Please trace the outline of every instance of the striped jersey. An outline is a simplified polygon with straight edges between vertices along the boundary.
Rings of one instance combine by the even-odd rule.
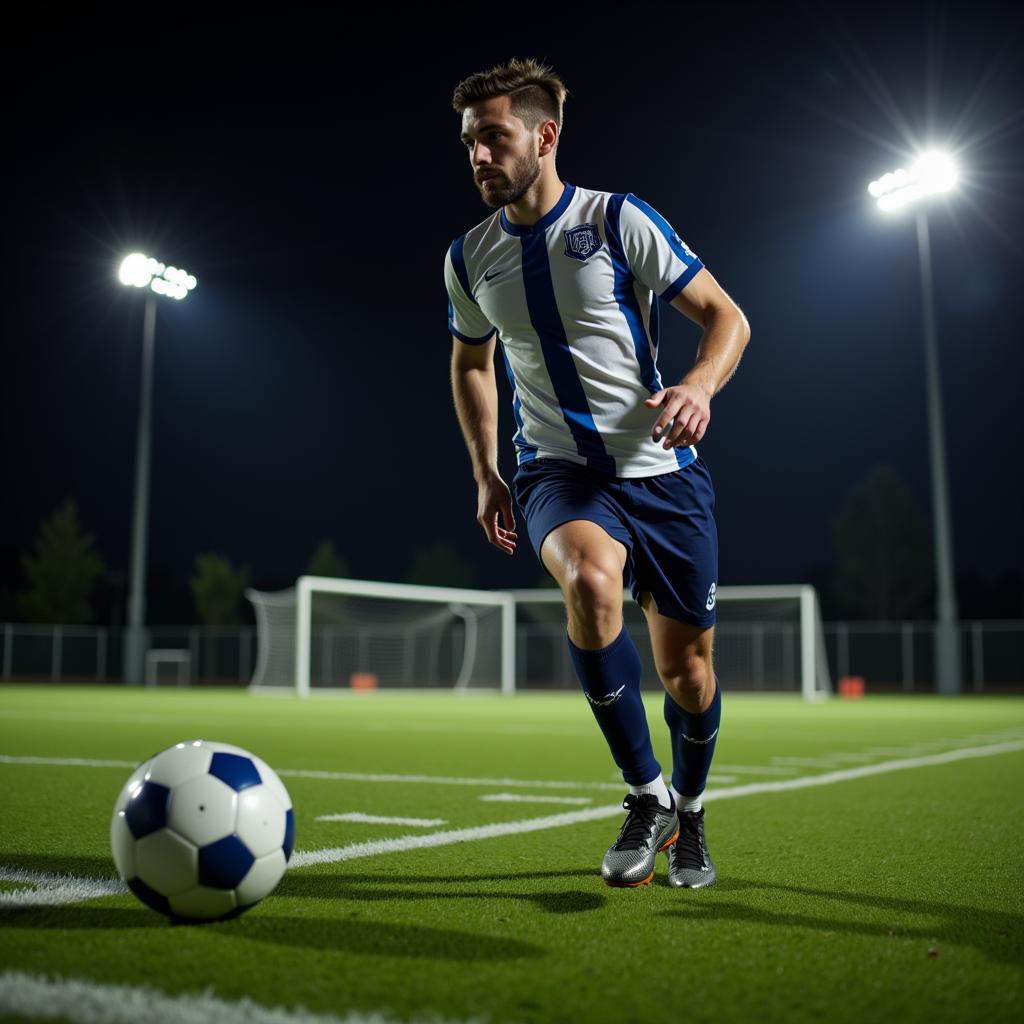
[[[467,344],[484,344],[496,330],[512,391],[517,465],[536,458],[557,457],[585,465],[611,477],[643,477],[666,473],[690,464],[696,457],[695,447],[665,449],[652,436],[653,425],[664,409],[646,407],[643,400],[664,387],[656,363],[659,339],[659,310],[655,296],[670,302],[702,268],[703,264],[655,209],[631,193],[612,193],[581,188],[566,182],[558,203],[533,226],[511,224],[503,208],[451,243],[444,264],[450,333]]]

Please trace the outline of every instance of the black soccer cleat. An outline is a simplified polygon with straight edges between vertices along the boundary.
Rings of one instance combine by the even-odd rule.
[[[680,828],[678,837],[668,850],[669,867],[668,878],[672,887],[701,888],[713,885],[717,878],[716,870],[707,848],[704,829],[704,807],[698,812],[679,812],[678,816]]]
[[[679,827],[674,801],[669,809],[662,808],[655,794],[630,794],[626,795],[622,806],[630,811],[616,840],[607,851],[602,863],[601,874],[606,884],[616,887],[635,887],[649,883],[653,878],[656,853],[670,846],[678,835]]]

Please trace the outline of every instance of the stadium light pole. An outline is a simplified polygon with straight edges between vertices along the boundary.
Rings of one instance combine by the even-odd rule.
[[[934,652],[937,688],[940,693],[958,693],[961,688],[961,663],[957,605],[954,585],[951,520],[947,474],[928,220],[921,202],[926,197],[951,191],[957,183],[957,171],[951,157],[932,150],[922,155],[909,170],[898,169],[869,184],[868,189],[882,211],[894,212],[914,206],[916,210],[916,228],[922,298],[928,410],[933,530],[937,589]]]
[[[142,371],[136,449],[136,466],[133,515],[130,585],[127,631],[124,638],[122,676],[124,684],[143,682],[145,650],[144,630],[150,463],[153,360],[157,294],[181,301],[196,285],[196,278],[179,268],[168,266],[140,253],[133,253],[124,258],[119,269],[119,280],[126,286],[148,289],[144,310]]]

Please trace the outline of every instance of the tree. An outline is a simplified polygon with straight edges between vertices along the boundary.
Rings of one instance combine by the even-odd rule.
[[[41,526],[35,556],[23,555],[21,561],[30,588],[18,598],[19,611],[26,621],[35,622],[78,624],[94,622],[94,615],[90,599],[95,582],[105,571],[104,561],[95,549],[93,535],[83,533],[75,500],[68,498]]]
[[[306,573],[313,576],[340,578],[351,578],[351,572],[347,562],[336,550],[333,541],[324,538],[319,545],[307,564]]]
[[[240,605],[243,592],[248,585],[249,570],[246,565],[235,571],[226,557],[214,553],[198,554],[196,561],[196,573],[190,580],[190,587],[200,619],[205,625],[234,625],[240,622]]]
[[[930,530],[908,487],[890,467],[879,466],[872,469],[849,493],[834,523],[834,534],[841,562],[834,583],[836,595],[849,612],[871,619],[896,619],[928,614],[928,600],[932,586],[932,564],[930,554]]]
[[[465,560],[450,543],[437,543],[417,550],[406,582],[429,585],[472,588],[475,584],[476,574],[474,566]]]

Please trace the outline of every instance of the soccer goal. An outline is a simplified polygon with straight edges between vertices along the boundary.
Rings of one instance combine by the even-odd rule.
[[[509,593],[349,579],[301,576],[294,587],[275,592],[245,591],[254,608],[258,626],[258,658],[249,690],[290,689],[302,695],[348,689],[448,688],[458,690],[488,689],[514,692],[514,601]]]
[[[723,685],[732,691],[799,692],[808,700],[820,699],[833,692],[816,589],[809,585],[779,585],[775,586],[720,586],[716,592],[717,619],[714,646],[715,669]],[[516,676],[518,689],[543,690],[577,686],[565,639],[566,617],[561,591],[552,587],[511,591],[516,603]],[[643,663],[645,683],[654,688],[657,680],[643,613],[627,588],[623,595],[623,616]]]
[[[578,686],[566,643],[566,615],[561,591],[555,588],[503,591],[487,591],[304,576],[291,588],[276,592],[246,591],[255,609],[258,627],[258,658],[250,690],[292,690],[300,695],[354,689],[444,688],[458,690],[494,689],[503,692],[574,689]],[[722,587],[716,590],[715,666],[723,685],[734,691],[799,692],[809,701],[827,696],[832,688],[816,591],[809,585]],[[623,604],[625,621],[643,662],[645,680],[653,687],[657,680],[642,611],[626,589]]]

